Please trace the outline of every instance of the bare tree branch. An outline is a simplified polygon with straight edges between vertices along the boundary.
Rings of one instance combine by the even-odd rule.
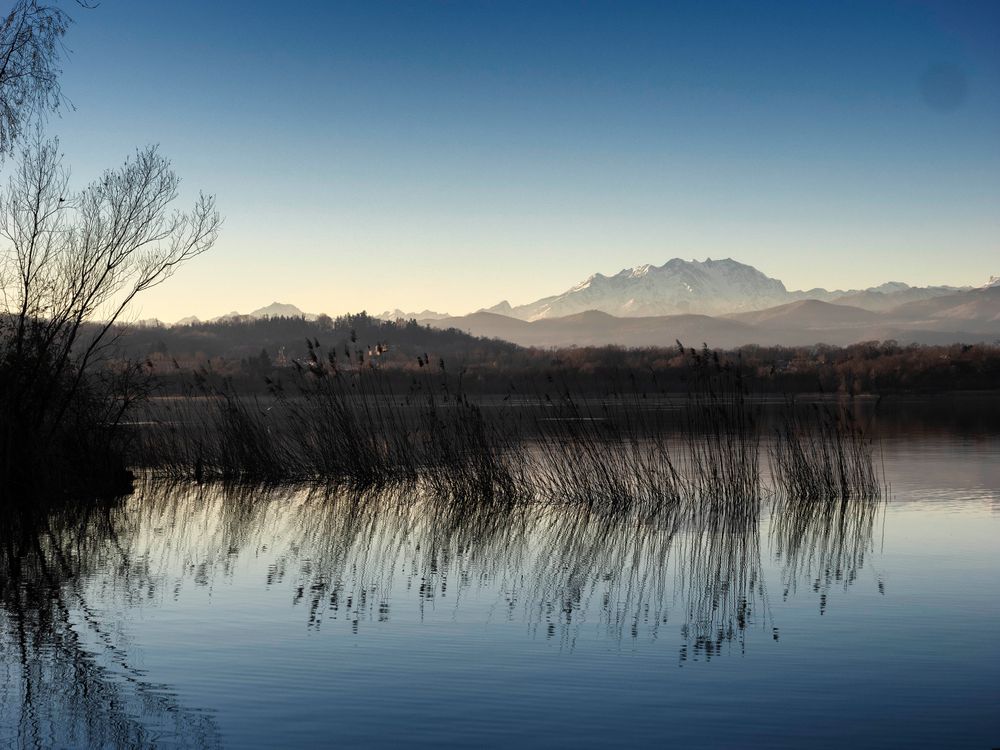
[[[69,172],[63,168],[57,142],[38,136],[24,148],[5,188],[0,191],[0,293],[5,305],[0,317],[0,380],[4,380],[4,414],[26,410],[39,425],[42,440],[56,432],[106,348],[116,340],[117,324],[137,296],[163,282],[181,265],[209,249],[215,241],[222,221],[212,196],[200,195],[188,213],[173,208],[179,193],[179,178],[155,146],[140,149],[118,169],[111,169],[78,193],[69,193]],[[122,413],[109,405],[109,413]]]
[[[65,51],[61,41],[71,22],[70,16],[54,5],[41,4],[36,0],[19,0],[0,22],[0,158],[11,153],[15,142],[23,135],[29,122],[57,109],[65,103],[59,83],[61,73],[60,60]]]

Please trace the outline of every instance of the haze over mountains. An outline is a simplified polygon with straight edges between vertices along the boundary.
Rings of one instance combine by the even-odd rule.
[[[1000,338],[1000,282],[994,277],[981,288],[960,288],[945,286],[913,287],[901,282],[889,282],[869,289],[788,291],[783,283],[733,259],[694,261],[674,259],[659,267],[647,265],[624,270],[610,277],[597,273],[564,293],[515,307],[506,302],[467,316],[423,320],[432,327],[455,327],[475,335],[499,338],[529,346],[616,345],[629,346],[670,346],[677,340],[727,347],[755,344],[799,345],[821,343],[844,345],[860,341],[894,339],[904,343],[940,343],[992,341]]]
[[[820,288],[790,292],[781,281],[767,276],[755,268],[728,258],[720,260],[690,261],[675,258],[660,266],[646,265],[624,269],[610,277],[597,273],[561,294],[544,298],[528,304],[513,306],[505,301],[483,311],[529,321],[565,316],[593,310],[621,317],[638,317],[680,314],[720,315],[756,310],[806,299],[850,304],[867,309],[886,309],[905,302],[948,294],[959,289],[945,286],[915,288],[901,282],[888,282],[879,286],[861,290],[828,290]]]
[[[812,299],[800,300],[760,310],[719,316],[689,314],[619,318],[596,310],[571,315],[527,321],[484,311],[461,317],[425,321],[428,325],[438,328],[454,327],[474,335],[498,338],[527,346],[583,346],[618,345],[631,347],[672,346],[676,340],[691,344],[728,348],[752,344],[789,346],[819,344],[846,345],[862,341],[895,340],[901,343],[939,344],[992,342],[1000,340],[1000,285],[960,291],[901,304],[885,310],[867,310],[860,307]]]
[[[384,320],[388,320],[392,321],[397,320],[430,320],[441,319],[451,317],[448,313],[441,313],[430,310],[425,310],[421,312],[405,312],[397,308],[391,311],[386,311],[374,317]]]
[[[816,289],[789,291],[780,280],[766,276],[756,268],[728,259],[699,261],[671,260],[661,266],[644,265],[607,276],[597,273],[563,293],[518,306],[505,302],[469,315],[453,316],[429,310],[417,313],[389,310],[376,317],[389,320],[412,319],[438,329],[456,328],[473,335],[500,339],[528,346],[583,346],[587,345],[672,346],[675,341],[729,348],[749,344],[773,345],[848,344],[860,341],[894,339],[902,343],[970,343],[1000,340],[1000,277],[993,277],[981,287],[915,286],[891,281],[869,289],[841,290]],[[234,312],[212,321],[246,318],[285,317],[317,318],[290,304],[276,302],[245,315]],[[178,324],[199,322],[188,317]]]
[[[308,320],[315,320],[319,315],[311,313],[306,313],[293,304],[274,302],[269,305],[254,310],[246,314],[235,311],[203,321],[194,316],[188,316],[177,321],[175,325],[190,325],[205,322],[215,322],[245,318],[258,319],[277,317],[302,317]]]

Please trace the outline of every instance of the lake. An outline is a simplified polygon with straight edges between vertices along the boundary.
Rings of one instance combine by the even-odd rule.
[[[820,505],[763,499],[749,514],[648,519],[540,504],[488,512],[403,492],[390,495],[329,492],[302,487],[225,489],[191,484],[140,488],[120,503],[7,519],[0,610],[0,745],[35,747],[623,746],[734,747],[997,747],[1000,736],[1000,433],[976,415],[959,421],[946,410],[931,428],[891,419],[880,438],[888,494]]]

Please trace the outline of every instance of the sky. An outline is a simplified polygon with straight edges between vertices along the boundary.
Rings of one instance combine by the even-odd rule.
[[[861,288],[892,280],[926,284],[979,285],[1000,269],[1000,3],[994,2],[586,2],[236,2],[103,0],[91,11],[64,3],[76,22],[68,33],[63,90],[75,107],[49,122],[80,187],[145,144],[158,143],[183,179],[182,203],[191,204],[199,190],[215,194],[226,223],[215,247],[143,297],[135,315],[171,321],[190,314],[205,318],[282,301],[314,313],[430,309],[462,314],[506,299],[517,305],[566,290],[589,275],[674,258],[733,257],[785,282],[789,288]]]

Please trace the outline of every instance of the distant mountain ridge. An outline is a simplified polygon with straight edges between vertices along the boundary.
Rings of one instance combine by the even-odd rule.
[[[596,273],[562,293],[517,306],[504,301],[480,311],[528,321],[565,317],[589,311],[603,312],[618,317],[651,317],[682,314],[724,316],[761,310],[803,300],[815,300],[849,305],[871,311],[887,311],[906,303],[937,298],[974,288],[939,285],[916,288],[897,280],[864,289],[832,290],[817,287],[807,290],[788,290],[781,280],[768,276],[754,267],[729,258],[699,261],[675,258],[659,266],[648,264],[622,270],[612,276]],[[209,320],[214,321],[239,318],[298,317],[314,320],[318,315],[305,312],[293,304],[275,302],[246,314],[235,311]],[[418,312],[406,312],[396,307],[373,317],[389,321],[402,320],[434,321],[452,318],[449,314],[428,309]],[[980,289],[1000,287],[1000,277],[992,276]],[[177,321],[180,326],[202,321],[191,316]]]
[[[615,316],[594,310],[557,317],[543,317],[529,321],[485,310],[462,317],[424,321],[433,328],[454,328],[472,335],[501,339],[525,346],[550,347],[619,345],[625,347],[670,347],[678,340],[688,344],[727,348],[753,344],[790,346],[824,344],[841,346],[864,341],[895,340],[902,344],[992,343],[1000,340],[1000,286],[991,286],[911,301],[883,311],[812,299],[802,299],[759,310],[715,316],[688,313],[639,317]]]
[[[844,300],[855,306],[873,310],[885,310],[905,302],[942,296],[960,290],[955,287],[941,286],[918,288],[894,281],[863,290],[831,291],[821,288],[790,292],[781,281],[766,275],[752,266],[727,258],[719,260],[690,261],[674,258],[661,266],[647,265],[624,269],[610,277],[597,273],[561,294],[543,298],[531,303],[515,306],[506,301],[482,310],[528,321],[567,316],[591,310],[603,312],[619,317],[642,317],[683,314],[722,315],[759,310],[804,299],[834,302]]]
[[[454,328],[479,336],[493,337],[528,346],[618,345],[643,347],[671,345],[675,339],[721,346],[752,344],[846,344],[864,340],[895,339],[903,343],[938,343],[992,341],[1000,339],[1000,277],[994,276],[977,288],[940,286],[916,287],[895,280],[862,290],[788,290],[782,282],[734,259],[687,261],[675,258],[659,266],[643,265],[608,276],[597,273],[563,293],[515,307],[505,302],[469,315],[456,317],[429,310],[408,313],[396,308],[374,317],[389,321],[414,319],[433,328]],[[217,321],[277,317],[318,318],[291,304],[276,302],[245,315],[236,312],[213,319]],[[178,325],[200,322],[195,318],[184,318]]]
[[[496,312],[481,311],[464,316],[424,318],[419,321],[432,329],[455,329],[476,336],[498,339],[524,346],[551,347],[617,345],[627,347],[670,347],[677,339],[689,344],[728,348],[751,344],[796,346],[820,344],[843,345],[872,340],[895,340],[901,343],[934,344],[1000,342],[1000,283],[929,296],[913,295],[914,288],[892,284],[863,294],[882,295],[883,305],[895,295],[907,301],[882,309],[866,309],[843,301],[863,293],[847,294],[835,303],[807,297],[761,309],[713,316],[694,313],[636,316],[616,316],[606,312],[591,310],[529,321]],[[290,304],[274,303],[246,315],[234,314],[215,318],[215,322],[281,317],[316,319]],[[422,316],[394,311],[379,317],[409,320]],[[138,327],[158,327],[159,321],[138,321]],[[197,324],[195,319],[185,319],[176,325]]]
[[[252,318],[279,317],[303,317],[308,320],[313,320],[319,317],[315,314],[304,312],[296,306],[292,304],[276,302],[272,302],[271,304],[255,310],[247,315]]]
[[[258,319],[280,317],[300,317],[310,321],[318,319],[318,315],[304,312],[299,308],[292,304],[277,302],[272,302],[271,304],[257,309],[245,314],[235,311],[212,318],[207,321],[202,321],[195,316],[188,316],[176,321],[174,325],[196,325],[202,322],[218,322],[228,320],[235,320],[247,318],[252,319]]]
[[[387,310],[380,314],[375,316],[378,319],[389,321],[404,320],[430,320],[441,319],[451,317],[449,313],[441,313],[426,309],[421,312],[405,312],[397,308],[391,311]]]

